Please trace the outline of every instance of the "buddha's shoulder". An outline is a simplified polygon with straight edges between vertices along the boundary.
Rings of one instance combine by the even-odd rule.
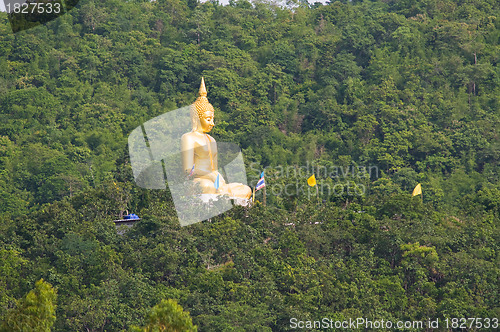
[[[203,140],[203,136],[202,136],[195,132],[189,132],[187,133],[186,133],[181,136],[181,140],[184,141],[190,141],[197,142]]]
[[[183,139],[196,138],[197,136],[195,132],[188,132],[184,134],[181,137],[181,139]]]

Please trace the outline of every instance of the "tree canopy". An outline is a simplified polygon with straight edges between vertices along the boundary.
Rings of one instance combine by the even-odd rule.
[[[499,318],[500,278],[500,4],[498,0],[332,1],[325,5],[296,1],[282,7],[271,1],[232,1],[224,7],[217,0],[201,3],[191,0],[81,0],[71,11],[46,24],[13,34],[6,13],[0,13],[0,322],[3,330],[84,331],[160,330],[169,324],[199,331],[286,331],[293,316],[301,320],[346,319],[423,320],[468,317]],[[137,126],[164,113],[194,102],[202,75],[206,81],[209,100],[215,108],[214,138],[241,146],[251,187],[266,168],[267,206],[262,205],[262,191],[256,192],[257,203],[251,208],[238,207],[202,223],[180,227],[169,190],[145,190],[134,184],[126,138]],[[123,233],[118,233],[113,222],[126,210],[138,214],[142,220]],[[305,182],[314,172],[318,183],[318,193]],[[412,189],[421,182],[423,197],[411,197]]]

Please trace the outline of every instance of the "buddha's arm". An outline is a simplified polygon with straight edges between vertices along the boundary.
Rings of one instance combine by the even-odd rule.
[[[182,160],[183,170],[189,174],[194,164],[194,153],[195,143],[193,139],[187,134],[184,134],[181,138],[181,156]]]
[[[209,138],[211,146],[213,161],[215,171],[212,173],[213,181],[215,182],[218,173],[220,176],[220,178],[221,184],[225,184],[226,182],[223,176],[220,172],[218,172],[218,153],[217,144],[214,138],[211,136],[207,134]]]
[[[214,138],[211,136],[207,134],[208,138],[209,136],[210,145],[212,152],[213,162],[215,171],[216,170],[218,170],[218,153],[217,144]],[[222,178],[222,175],[221,176]]]

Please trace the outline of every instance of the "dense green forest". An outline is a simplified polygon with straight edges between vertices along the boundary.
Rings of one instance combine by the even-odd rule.
[[[216,1],[201,4],[194,0],[81,0],[73,10],[47,24],[13,34],[6,13],[0,13],[0,331],[27,330],[36,326],[39,331],[139,331],[164,313],[177,312],[191,331],[194,323],[200,331],[289,331],[291,318],[306,320],[334,319],[415,320],[466,318],[500,318],[500,2],[496,0],[425,0],[341,1],[310,5],[301,0],[285,8],[271,3],[237,0],[224,7]],[[168,190],[145,190],[134,184],[126,139],[133,129],[154,117],[194,102],[202,75],[206,81],[209,99],[216,109],[213,137],[242,147],[251,186],[266,166],[267,206],[262,205],[262,190],[256,194],[258,202],[251,208],[237,207],[211,220],[181,228]],[[314,164],[315,169],[377,169],[368,175],[315,173],[319,184],[354,186],[359,190],[313,194],[296,187],[286,193],[272,191],[290,183],[303,185],[313,168],[302,174],[280,170]],[[119,236],[113,222],[125,209],[143,218],[124,234]],[[417,182],[422,184],[423,198],[410,196]]]

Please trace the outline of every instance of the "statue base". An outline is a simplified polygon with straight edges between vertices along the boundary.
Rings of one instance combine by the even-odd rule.
[[[231,198],[236,206],[237,205],[244,207],[251,207],[252,205],[252,200],[250,199],[241,198],[235,197],[231,197]]]
[[[237,197],[224,196],[216,194],[200,194],[196,196],[204,203],[208,204],[212,202],[216,202],[222,197],[225,199],[233,200],[231,201],[236,205],[246,207],[251,207],[252,205],[252,200],[250,199],[241,198]]]

